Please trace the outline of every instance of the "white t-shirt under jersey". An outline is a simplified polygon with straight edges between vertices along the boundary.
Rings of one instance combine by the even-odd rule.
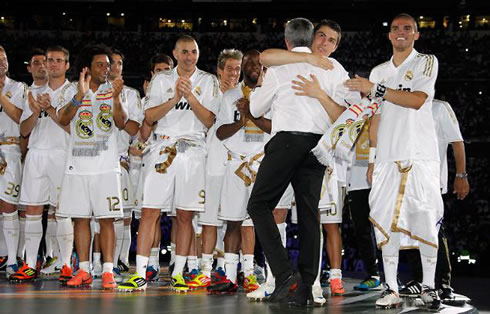
[[[119,164],[119,156],[117,144],[117,130],[113,118],[113,110],[112,85],[108,82],[100,85],[96,92],[89,89],[70,124],[71,133],[68,152],[65,174],[88,175],[92,175],[117,171],[120,171]],[[62,93],[61,101],[66,104],[70,101],[77,92],[77,83],[71,83],[65,87]],[[64,106],[60,105],[58,111]]]
[[[157,126],[154,132],[157,135],[163,135],[168,136],[174,139],[184,138],[198,142],[204,147],[205,143],[205,137],[207,130],[206,126],[200,121],[192,111],[191,106],[183,96],[176,105],[163,117],[158,121]],[[219,98],[219,93],[218,82],[216,76],[196,68],[190,79],[192,86],[192,92],[201,105],[215,114],[217,113]],[[152,79],[148,88],[145,104],[145,111],[151,108],[158,106],[172,98],[175,93],[175,88],[176,82],[179,77],[176,66],[173,70],[158,73]]]
[[[12,104],[13,104],[18,108],[23,110],[24,104],[26,97],[27,87],[24,83],[18,82],[7,77],[5,77],[5,83],[2,92],[2,94],[6,96]],[[20,137],[20,132],[19,125],[13,120],[9,117],[1,105],[0,106],[0,138],[11,137]],[[2,145],[2,150],[9,151],[15,150],[20,152],[18,145]]]
[[[47,112],[43,110],[40,114],[35,126],[30,133],[28,147],[29,149],[50,150],[61,150],[65,151],[67,149],[70,135],[63,129],[49,116]],[[51,89],[48,84],[41,86],[31,86],[29,89],[35,100],[39,94],[46,94],[44,93],[50,94],[51,104],[56,110],[56,107],[59,103],[59,98],[64,87],[71,83],[66,79],[62,86],[55,90]],[[30,107],[27,99],[26,99],[23,112],[20,121],[21,123],[31,117],[33,113]]]
[[[240,155],[248,156],[252,154],[260,153],[263,150],[264,146],[270,139],[270,134],[264,132],[255,125],[251,124],[243,127],[230,137],[223,140],[223,144],[227,150]],[[226,92],[223,97],[217,119],[217,129],[222,125],[236,122],[240,120],[240,114],[236,106],[237,101],[244,96],[242,90],[242,84],[239,84],[238,86]]]
[[[135,89],[124,85],[121,95],[122,103],[124,111],[127,113],[128,119],[137,122],[141,126],[144,117],[143,114],[142,106],[139,92]],[[128,151],[130,144],[131,140],[131,136],[124,130],[119,130],[118,128],[117,134],[118,132],[117,140],[119,152],[120,156],[128,156]]]
[[[441,163],[441,184],[442,194],[446,194],[448,185],[448,175],[447,152],[448,144],[455,142],[463,142],[463,138],[459,126],[457,118],[451,106],[446,101],[434,100],[433,105],[432,112],[435,123],[436,130],[439,147],[439,151]]]
[[[405,160],[428,160],[439,161],[439,156],[434,123],[432,116],[432,102],[434,95],[434,88],[438,71],[438,62],[436,57],[432,55],[420,54],[414,49],[404,62],[395,68],[392,59],[372,69],[369,80],[374,83],[379,83],[393,89],[413,92],[420,91],[428,95],[422,107],[417,110],[396,105],[385,100],[380,109],[381,113],[377,138],[376,162],[387,162]]]

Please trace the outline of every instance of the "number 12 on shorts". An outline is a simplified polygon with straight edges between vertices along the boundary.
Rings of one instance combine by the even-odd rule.
[[[120,201],[118,197],[107,197],[109,207],[109,211],[120,211],[120,207],[117,206],[120,204]]]

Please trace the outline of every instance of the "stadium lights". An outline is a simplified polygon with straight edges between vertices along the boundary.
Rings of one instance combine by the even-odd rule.
[[[252,20],[252,24],[257,24],[257,18],[255,18]]]
[[[109,11],[107,14],[106,12],[106,16],[108,16],[109,18],[110,14]]]
[[[424,16],[420,16],[420,19],[424,19]]]
[[[388,25],[388,22],[384,22],[381,24],[385,27],[389,26]]]
[[[6,19],[5,18],[3,15],[1,18],[2,21]]]
[[[465,51],[468,52],[469,50],[470,49],[466,48]]]
[[[181,19],[181,23],[185,23],[185,22],[184,18],[182,21]]]
[[[62,12],[62,15],[65,16],[66,14],[66,12]]]
[[[120,14],[122,18],[123,17],[125,16],[125,13],[122,13]]]
[[[481,91],[479,91],[478,94],[481,95],[484,93]]]

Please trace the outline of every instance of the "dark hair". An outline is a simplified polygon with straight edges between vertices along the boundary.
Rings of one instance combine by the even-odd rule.
[[[70,55],[69,51],[65,48],[59,45],[54,45],[56,46],[51,46],[46,49],[46,56],[48,52],[62,52],[65,56],[66,62],[69,62]]]
[[[311,47],[312,42],[313,38],[313,25],[308,19],[302,18],[296,18],[289,21],[286,26],[285,31],[285,38],[293,48],[296,47]]]
[[[175,49],[177,45],[180,42],[196,42],[196,41],[192,36],[188,35],[183,35],[179,37],[175,43]]]
[[[33,57],[36,56],[40,55],[45,56],[45,51],[39,48],[32,48],[28,56],[28,60],[27,62],[30,66]]]
[[[120,56],[123,62],[125,59],[125,57],[123,53],[119,49],[113,48],[112,50],[112,54],[116,54]]]
[[[414,31],[417,32],[418,32],[418,24],[415,18],[412,16],[406,13],[400,13],[393,18],[391,24],[390,23],[390,27],[393,22],[394,21],[401,18],[404,18],[412,20],[412,23],[413,21],[415,27]]]
[[[339,45],[341,38],[341,28],[339,24],[335,21],[331,20],[323,19],[314,27],[314,35],[321,27],[325,26],[328,27],[337,33],[338,33],[337,46]]]
[[[172,68],[174,67],[174,63],[172,58],[165,54],[160,53],[155,55],[150,59],[150,71],[153,72],[156,64],[161,63],[167,63]]]
[[[76,59],[75,64],[75,72],[74,74],[77,78],[79,74],[85,67],[90,68],[93,60],[94,56],[99,55],[103,55],[103,54],[107,55],[110,61],[112,60],[111,56],[112,52],[108,47],[102,44],[95,45],[88,45],[82,48],[79,53]]]

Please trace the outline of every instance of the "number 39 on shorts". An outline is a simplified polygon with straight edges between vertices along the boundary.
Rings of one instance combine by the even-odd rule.
[[[15,198],[19,196],[20,192],[20,185],[16,185],[16,184],[12,182],[8,182],[8,186],[5,191],[4,193],[7,195],[10,195]]]

